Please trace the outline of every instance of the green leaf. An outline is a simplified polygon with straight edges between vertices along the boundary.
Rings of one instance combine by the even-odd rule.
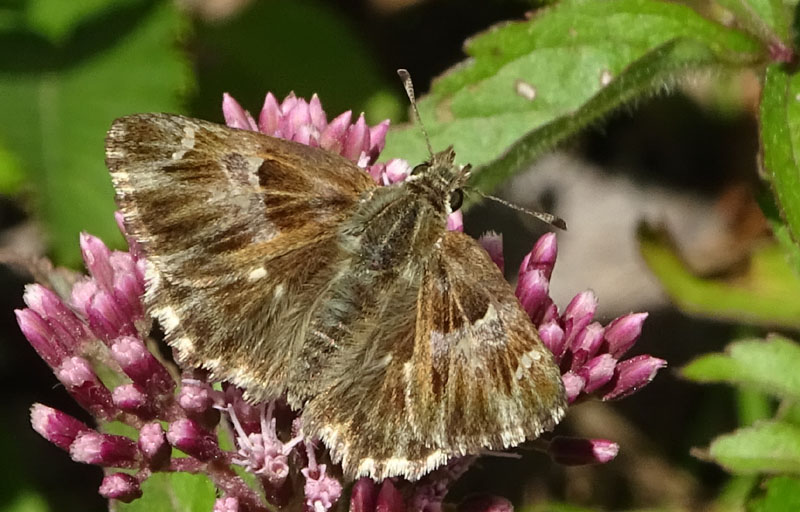
[[[800,427],[780,422],[766,422],[734,431],[733,433],[721,436],[714,440],[709,447],[709,457],[732,472],[745,474],[764,473],[777,473],[781,472],[800,473]]]
[[[774,64],[767,67],[766,75],[760,108],[760,129],[762,149],[762,163],[772,187],[782,216],[785,220],[792,238],[797,243],[800,238],[800,74],[791,73],[779,65]]]
[[[766,42],[776,39],[781,39],[788,42],[791,9],[781,0],[717,0],[718,3],[727,9],[735,16],[737,24],[755,36]]]
[[[216,497],[215,485],[204,475],[183,473],[155,473],[142,484],[143,497],[127,504],[112,500],[109,509],[113,512],[184,512],[211,511]]]
[[[779,397],[800,401],[800,345],[788,339],[778,336],[773,336],[765,340],[751,339],[734,342],[728,346],[724,354],[712,354],[699,357],[684,367],[681,372],[684,377],[700,382],[726,382],[763,391]]]
[[[766,494],[764,498],[756,502],[751,509],[754,512],[778,512],[795,511],[800,510],[800,479],[784,476],[780,476],[769,479],[766,483]]]
[[[649,268],[658,278],[673,301],[685,312],[702,316],[771,327],[800,328],[800,280],[787,260],[783,251],[777,244],[763,246],[754,250],[745,273],[727,278],[705,278],[694,275],[679,256],[673,242],[665,231],[642,225],[638,233],[640,251]]]
[[[783,249],[790,265],[794,269],[796,273],[800,273],[800,246],[794,242],[790,231],[787,225],[781,218],[780,213],[774,201],[774,196],[763,191],[758,197],[758,201],[762,211],[767,219],[774,237]]]
[[[678,72],[690,67],[718,62],[742,63],[757,60],[763,51],[758,42],[744,34],[713,23],[685,6],[651,0],[568,0],[538,12],[531,20],[496,26],[468,41],[465,50],[470,58],[434,82],[431,93],[418,103],[435,150],[453,144],[460,162],[469,162],[477,166],[487,165],[526,133],[531,134],[523,146],[512,149],[513,154],[476,175],[482,187],[490,187],[552,146],[620,104],[659,88]],[[384,156],[419,161],[427,156],[418,127],[390,131]]]
[[[752,493],[757,487],[760,480],[758,476],[754,475],[748,475],[746,476],[733,476],[723,487],[715,500],[712,510],[715,512],[739,512],[743,511]]]
[[[110,179],[103,160],[105,133],[114,118],[135,112],[180,110],[179,96],[189,85],[188,67],[175,45],[185,22],[172,2],[139,2],[129,5],[116,5],[76,29],[75,35],[62,45],[54,45],[29,31],[0,34],[0,108],[4,122],[0,127],[0,136],[17,156],[37,192],[36,210],[46,225],[53,257],[58,263],[75,265],[79,260],[78,233],[85,229],[116,245],[123,243],[112,214],[115,209]]]

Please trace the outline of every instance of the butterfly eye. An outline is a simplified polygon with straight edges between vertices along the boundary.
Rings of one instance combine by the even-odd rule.
[[[411,175],[416,175],[421,173],[426,170],[429,166],[429,164],[427,163],[423,163],[416,166],[412,169]]]
[[[459,188],[452,191],[449,198],[450,207],[453,212],[457,210],[462,206],[463,200],[463,190]]]

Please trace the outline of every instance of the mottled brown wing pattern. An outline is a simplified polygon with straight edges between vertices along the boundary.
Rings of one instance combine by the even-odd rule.
[[[292,354],[298,349],[297,328],[304,320],[303,304],[296,295],[323,285],[335,271],[339,256],[335,228],[351,215],[361,195],[376,186],[367,174],[340,156],[309,146],[180,116],[164,114],[139,114],[115,120],[106,140],[107,161],[128,232],[142,245],[149,265],[146,303],[166,331],[167,339],[186,363],[210,369],[215,377],[242,385],[253,400],[282,394]]]
[[[368,475],[376,479],[394,475],[417,478],[454,456],[512,446],[552,428],[562,418],[567,404],[558,367],[497,267],[475,240],[461,233],[447,232],[434,253],[420,270],[420,280],[397,289],[387,300],[384,317],[366,319],[354,344],[360,351],[348,350],[348,360],[333,361],[330,375],[341,375],[334,385],[308,403],[302,416],[308,432],[322,437],[349,476]],[[398,319],[410,319],[403,327]]]

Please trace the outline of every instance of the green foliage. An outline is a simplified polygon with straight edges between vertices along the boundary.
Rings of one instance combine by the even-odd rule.
[[[766,495],[753,503],[753,512],[783,512],[800,510],[800,479],[783,476],[767,479],[766,486]]]
[[[724,354],[710,354],[699,357],[684,367],[681,372],[684,377],[700,382],[727,382],[746,391],[759,390],[786,404],[780,408],[774,418],[755,423],[714,439],[702,456],[714,461],[737,475],[800,474],[800,427],[793,416],[791,404],[796,404],[800,398],[800,345],[784,337],[772,336],[766,340],[750,339],[738,341],[729,345]],[[786,481],[774,479],[767,481],[767,495],[759,500],[752,500],[750,510],[794,510],[794,508],[771,508],[800,499],[800,489],[795,486],[791,478]],[[744,495],[751,496],[755,488],[745,480],[741,480],[742,485],[736,487],[740,492],[730,492],[724,497],[726,503]]]
[[[800,75],[787,71],[784,66],[773,64],[767,68],[760,110],[760,124],[763,149],[762,157],[764,168],[773,188],[777,202],[792,238],[796,243],[800,238],[800,162],[797,155],[800,150],[800,93]]]
[[[779,398],[800,401],[800,345],[790,340],[776,335],[765,341],[754,339],[743,340],[730,344],[724,354],[710,354],[697,358],[682,369],[682,376],[699,382],[725,382],[742,386],[748,389],[754,388],[773,395]]]
[[[0,33],[0,107],[5,121],[0,127],[0,138],[16,156],[34,189],[36,210],[46,226],[53,257],[59,263],[77,264],[79,257],[77,242],[79,231],[88,231],[118,245],[121,241],[112,214],[115,209],[109,175],[103,163],[103,135],[114,118],[139,111],[180,111],[179,95],[190,85],[187,64],[175,46],[186,22],[171,2],[133,1],[123,3],[106,1],[104,8],[94,1],[94,7],[85,11],[67,8],[53,8],[58,15],[50,19],[48,28],[43,28],[41,23]],[[38,5],[55,3],[51,1],[30,4],[35,19]],[[57,44],[38,34],[43,31],[59,40]],[[7,176],[9,171],[4,167],[0,176]]]
[[[431,93],[418,103],[433,144],[438,150],[453,143],[460,162],[487,167],[477,172],[477,184],[488,189],[530,164],[536,157],[621,104],[652,93],[667,85],[680,71],[715,64],[742,64],[757,61],[763,53],[761,45],[748,35],[709,21],[685,6],[650,0],[567,0],[539,12],[531,20],[498,25],[469,40],[464,48],[470,60],[454,68],[434,82]],[[425,158],[426,152],[418,129],[411,127],[390,132],[385,153],[388,157],[403,157],[415,162]]]
[[[143,497],[128,504],[112,500],[110,506],[111,512],[184,512],[207,511],[212,509],[217,495],[213,484],[206,476],[183,473],[156,473],[145,481],[142,487]]]
[[[730,471],[740,474],[771,473],[800,473],[800,427],[779,421],[765,421],[752,426],[740,429],[730,434],[720,436],[712,442],[709,448],[709,456]]]
[[[694,275],[681,259],[674,245],[665,231],[651,228],[643,225],[638,233],[641,254],[652,272],[659,278],[666,291],[679,307],[692,314],[758,325],[800,328],[800,280],[794,268],[788,263],[784,252],[777,244],[760,247],[753,251],[745,273],[727,278],[705,278]]]

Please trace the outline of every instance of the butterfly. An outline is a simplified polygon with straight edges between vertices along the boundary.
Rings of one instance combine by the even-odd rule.
[[[145,303],[183,364],[208,370],[213,379],[228,381],[244,389],[251,403],[284,397],[301,415],[304,434],[322,440],[347,477],[368,476],[376,480],[399,475],[414,480],[457,456],[514,446],[552,428],[563,415],[567,406],[559,369],[497,266],[474,238],[446,229],[447,216],[459,206],[470,169],[456,165],[453,149],[435,153],[403,182],[381,187],[351,161],[322,149],[178,115],[137,114],[115,120],[106,139],[106,158],[128,234],[139,243],[148,264]]]

